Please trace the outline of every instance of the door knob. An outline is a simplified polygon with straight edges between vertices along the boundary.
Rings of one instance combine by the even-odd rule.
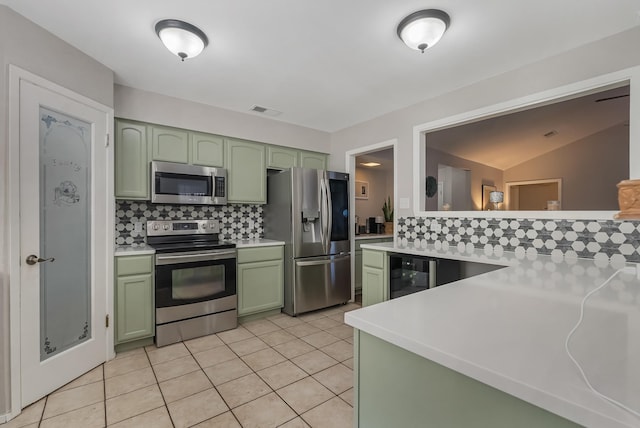
[[[35,255],[29,255],[26,259],[26,263],[29,265],[35,265],[36,263],[49,262],[53,262],[56,260],[53,257],[44,259],[39,257]]]

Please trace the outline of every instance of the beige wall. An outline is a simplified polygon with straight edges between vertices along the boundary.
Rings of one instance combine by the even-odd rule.
[[[355,215],[359,215],[359,224],[364,226],[367,217],[383,216],[382,207],[388,196],[391,197],[392,204],[394,199],[393,188],[393,171],[377,170],[369,168],[356,168],[355,180],[369,182],[369,199],[355,199]]]
[[[640,40],[640,26],[630,30],[567,52],[485,80],[380,117],[333,133],[331,137],[331,147],[330,168],[341,171],[345,168],[345,152],[395,138],[398,142],[397,151],[399,169],[398,174],[398,198],[407,198],[411,201],[409,209],[398,209],[397,216],[413,216],[413,127],[421,124],[518,98],[619,70],[640,65],[640,51],[637,47],[637,40]],[[640,121],[640,117],[631,120]]]
[[[8,65],[12,64],[108,106],[113,106],[113,71],[4,6],[0,5],[0,59],[2,63],[0,70],[0,154],[0,211],[4,220],[0,232],[0,300],[0,415],[4,414],[10,409],[9,378],[9,290],[9,281],[7,261],[7,238],[8,226],[7,186],[8,102]]]
[[[629,160],[628,126],[620,125],[603,131],[565,146],[504,171],[504,182],[544,179],[562,178],[562,210],[618,210],[618,205],[616,184],[629,177]]]
[[[329,153],[330,136],[328,133],[257,116],[253,114],[236,112],[198,103],[119,85],[115,85],[115,116],[154,123],[262,142]]]

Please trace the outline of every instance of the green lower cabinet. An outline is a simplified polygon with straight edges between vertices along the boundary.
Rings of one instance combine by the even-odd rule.
[[[362,271],[362,306],[368,306],[382,302],[386,300],[385,295],[385,271],[382,269],[363,266]]]
[[[510,428],[514,427],[531,428],[575,428],[579,425],[499,390],[359,330],[354,330],[354,395],[355,427],[369,428],[410,427],[455,428],[465,427],[484,428]]]
[[[283,250],[282,246],[238,249],[237,289],[238,299],[238,316],[244,316],[282,308],[284,303],[284,273]]]
[[[363,268],[362,261],[362,250],[356,250],[355,253],[355,285],[354,287],[357,294],[362,292],[362,275],[363,277],[362,268]]]
[[[388,242],[393,242],[393,236],[388,236],[390,237],[367,239],[356,239],[355,242],[355,288],[356,294],[360,294],[362,291],[362,274],[363,262],[362,251],[361,245],[366,244],[374,244]]]
[[[362,305],[367,306],[382,302],[389,299],[388,284],[388,259],[386,252],[363,249],[362,254]]]
[[[154,337],[155,331],[155,312],[153,266],[153,256],[149,255],[135,256],[116,257],[115,324],[115,345],[135,340]]]

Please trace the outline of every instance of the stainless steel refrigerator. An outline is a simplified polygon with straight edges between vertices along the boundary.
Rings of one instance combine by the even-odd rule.
[[[351,276],[350,267],[348,174],[314,169],[290,168],[292,169],[268,176],[268,202],[264,209],[264,237],[285,241],[284,312],[291,315],[295,315],[347,302],[351,296]]]

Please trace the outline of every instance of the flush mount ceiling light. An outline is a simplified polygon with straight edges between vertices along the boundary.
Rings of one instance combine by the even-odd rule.
[[[155,26],[156,33],[168,50],[179,57],[183,61],[187,58],[193,58],[201,53],[208,43],[208,39],[204,32],[193,25],[183,21],[172,19],[166,19],[158,22]]]
[[[433,47],[440,39],[449,26],[450,22],[450,18],[448,14],[440,10],[434,9],[428,9],[415,12],[404,18],[399,24],[397,29],[397,33],[399,37],[406,45],[412,49],[418,50],[424,53],[424,50]]]
[[[380,163],[374,162],[368,162],[364,163],[361,163],[360,165],[368,167],[376,167],[381,165]]]

